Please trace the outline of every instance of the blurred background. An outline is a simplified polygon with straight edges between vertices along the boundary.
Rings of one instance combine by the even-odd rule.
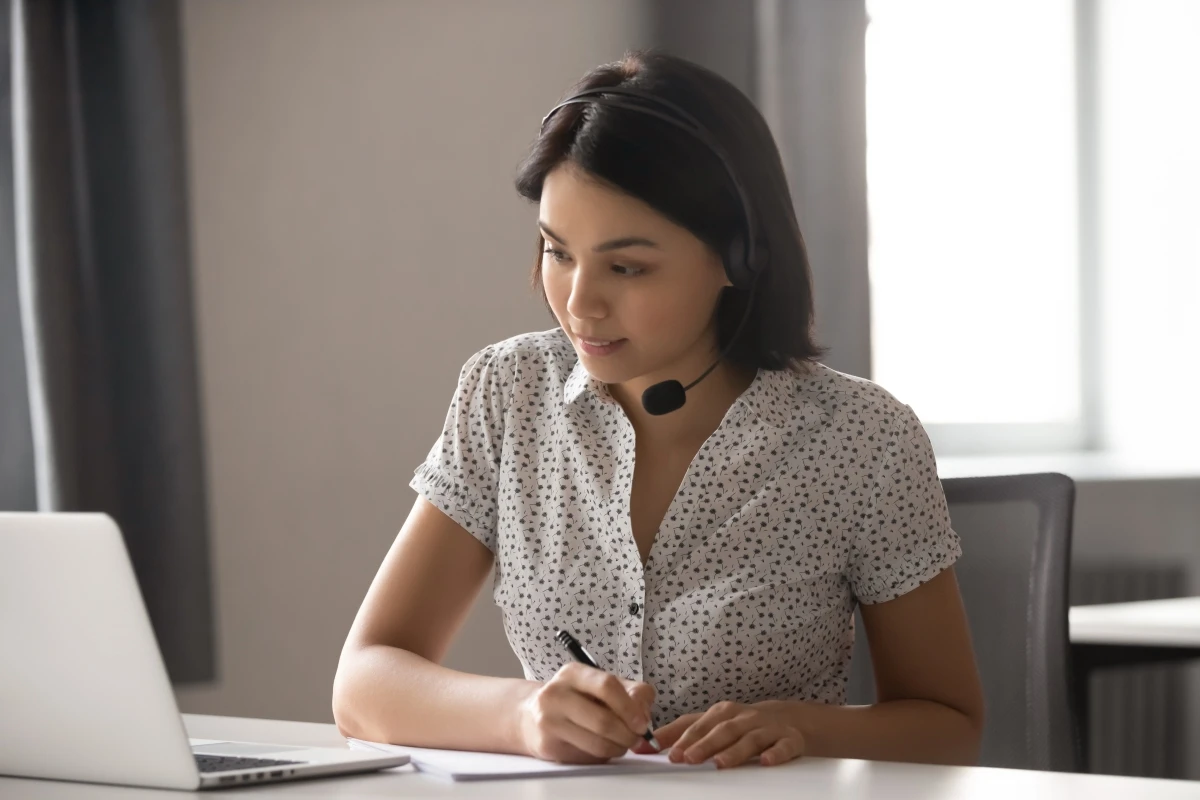
[[[106,509],[122,523],[183,711],[329,722],[331,682],[342,642],[369,582],[414,499],[406,484],[440,430],[461,363],[485,344],[554,323],[529,285],[536,215],[512,190],[512,177],[544,114],[580,75],[630,49],[657,46],[711,66],[753,97],[775,131],[813,263],[820,335],[833,368],[873,379],[913,406],[931,432],[943,476],[1056,470],[1077,479],[1073,587],[1077,603],[1200,594],[1200,427],[1196,420],[1200,313],[1200,1],[1173,0],[333,0],[5,0],[4,17],[0,179],[0,509]],[[1176,665],[1095,678],[1126,687],[1097,692],[1096,721],[1135,739],[1166,730],[1168,754],[1142,772],[1200,778],[1200,671]],[[466,671],[520,675],[486,591],[447,661]],[[1116,750],[1106,769],[1123,770]]]

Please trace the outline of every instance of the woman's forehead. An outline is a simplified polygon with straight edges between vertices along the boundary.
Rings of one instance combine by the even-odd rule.
[[[544,182],[539,209],[539,223],[561,242],[576,247],[588,247],[617,238],[636,237],[652,240],[661,246],[680,245],[693,238],[690,232],[673,222],[643,201],[602,182],[568,161],[551,171]]]

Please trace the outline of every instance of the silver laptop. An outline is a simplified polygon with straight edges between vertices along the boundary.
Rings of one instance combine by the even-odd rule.
[[[406,756],[328,748],[308,748],[241,742],[188,740],[120,532],[111,518],[101,514],[0,514],[0,775],[193,790],[379,770],[407,763]]]

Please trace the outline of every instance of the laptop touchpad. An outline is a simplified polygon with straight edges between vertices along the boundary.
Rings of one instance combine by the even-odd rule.
[[[252,756],[309,749],[311,748],[277,745],[246,743],[222,742],[195,746],[191,749],[194,754],[209,755]]]

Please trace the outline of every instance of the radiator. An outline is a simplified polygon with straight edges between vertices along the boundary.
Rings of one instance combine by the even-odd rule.
[[[1091,771],[1095,773],[1168,778],[1185,778],[1187,687],[1185,674],[1178,664],[1101,668],[1092,674],[1090,689],[1091,705],[1088,735]],[[1081,605],[1170,598],[1187,595],[1187,572],[1179,565],[1090,562],[1076,560],[1071,575],[1071,605]]]

